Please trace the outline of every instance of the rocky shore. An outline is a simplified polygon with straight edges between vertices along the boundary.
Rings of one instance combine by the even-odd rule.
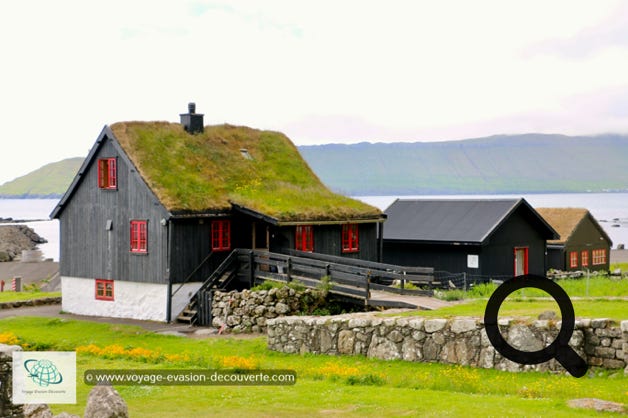
[[[38,244],[46,243],[47,240],[35,233],[33,229],[25,225],[0,225],[0,262],[13,261],[16,257],[20,255],[23,250],[30,250],[35,249]]]

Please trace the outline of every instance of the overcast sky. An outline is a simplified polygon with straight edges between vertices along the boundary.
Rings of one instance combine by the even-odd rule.
[[[169,1],[151,0],[67,1],[1,1],[0,120],[3,136],[0,158],[0,184],[48,163],[72,156],[85,156],[104,125],[126,120],[166,120],[176,122],[192,100],[208,124],[226,123],[283,131],[298,145],[337,142],[450,140],[499,134],[535,132],[573,134],[628,133],[628,3],[619,1],[534,0],[328,1]]]

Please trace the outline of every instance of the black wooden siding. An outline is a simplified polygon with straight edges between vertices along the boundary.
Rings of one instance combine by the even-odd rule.
[[[313,225],[314,231],[314,252],[316,253],[360,259],[370,261],[377,261],[377,257],[378,253],[377,248],[378,244],[377,235],[377,223],[359,223],[359,251],[354,253],[342,253],[342,225],[338,224],[328,225]],[[296,226],[284,226],[282,227],[277,227],[272,230],[275,235],[271,240],[271,251],[275,251],[285,253],[295,250]]]
[[[167,251],[166,232],[167,228],[161,225],[161,220],[167,216],[166,211],[143,182],[125,157],[121,155],[109,139],[106,139],[93,162],[88,168],[73,195],[60,215],[61,234],[60,269],[62,275],[74,277],[101,278],[140,282],[167,283],[166,258]],[[97,158],[117,158],[117,190],[105,190],[98,188],[98,169]],[[130,252],[130,223],[132,219],[147,220],[148,242],[148,254],[134,254]],[[111,230],[106,230],[107,220],[111,220]]]
[[[545,239],[541,234],[527,219],[523,207],[520,207],[501,225],[494,232],[482,245],[444,243],[440,244],[415,242],[396,242],[392,240],[384,240],[384,263],[412,266],[433,267],[436,271],[456,274],[461,273],[489,278],[510,277],[514,274],[514,248],[519,247],[528,247],[528,272],[534,274],[545,275]],[[479,256],[479,268],[468,268],[467,258],[470,254]]]

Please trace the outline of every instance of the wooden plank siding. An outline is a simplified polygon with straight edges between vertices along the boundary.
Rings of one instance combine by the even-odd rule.
[[[514,248],[519,247],[527,247],[529,252],[528,263],[528,273],[533,274],[545,275],[546,271],[545,266],[545,252],[546,240],[537,228],[532,227],[523,207],[519,207],[505,222],[498,227],[482,245],[461,243],[455,244],[449,242],[437,243],[424,243],[419,241],[407,242],[385,240],[384,262],[400,265],[433,267],[436,271],[457,274],[462,273],[489,278],[505,276],[510,277],[514,274]],[[479,268],[468,268],[467,255],[479,255]]]
[[[127,159],[113,143],[110,139],[106,138],[97,153],[93,163],[89,165],[73,195],[60,215],[61,234],[60,257],[60,270],[62,275],[74,277],[101,278],[140,282],[167,283],[166,264],[167,245],[165,229],[161,224],[161,219],[167,218],[167,212],[141,179]],[[96,161],[100,158],[117,158],[117,190],[107,190],[98,188],[98,165]],[[146,254],[134,254],[130,252],[130,222],[134,219],[147,221],[148,242]],[[106,230],[107,220],[111,220],[111,230]]]
[[[377,261],[378,254],[377,223],[362,223],[358,224],[359,244],[359,252],[342,253],[342,224],[326,225],[319,225],[313,224],[314,232],[314,252],[317,253],[369,261]],[[288,254],[296,248],[295,242],[296,226],[273,227],[272,232],[276,235],[271,240],[271,251]]]
[[[611,244],[600,232],[587,215],[578,225],[565,244],[564,250],[562,254],[563,270],[567,271],[584,270],[588,269],[592,271],[609,271],[610,267],[610,252]],[[593,265],[593,256],[592,251],[603,249],[606,251],[606,263],[603,264]],[[570,268],[570,252],[574,251],[578,252],[578,267]],[[582,268],[582,251],[588,251],[588,266]]]

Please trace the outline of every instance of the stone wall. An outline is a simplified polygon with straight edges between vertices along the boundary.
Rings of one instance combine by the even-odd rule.
[[[354,314],[332,317],[287,317],[271,319],[267,322],[268,347],[273,350],[288,353],[318,353],[334,355],[360,355],[387,360],[400,359],[408,361],[435,362],[456,364],[512,371],[526,370],[553,371],[563,371],[563,367],[554,360],[536,365],[520,365],[502,357],[491,345],[481,320],[472,318],[437,319],[415,317],[393,318],[376,317],[371,314]],[[577,320],[570,344],[580,356],[586,359],[589,365],[613,369],[625,367],[628,350],[628,321],[623,321],[620,328],[607,319]],[[538,320],[528,324],[508,319],[499,319],[500,332],[512,346],[524,351],[537,351],[550,344],[558,334],[561,321]]]
[[[61,297],[48,297],[44,298],[34,299],[28,300],[8,302],[4,302],[0,303],[0,310],[7,309],[11,309],[15,308],[36,306],[57,304],[61,304]]]
[[[212,326],[229,330],[233,332],[266,332],[267,321],[273,318],[290,315],[297,315],[305,309],[312,309],[324,298],[319,290],[306,289],[301,291],[286,287],[252,292],[248,290],[225,292],[215,292],[212,301]]]
[[[0,344],[0,417],[7,418],[20,418],[24,417],[23,405],[14,405],[12,401],[12,353],[15,351],[19,351],[23,350],[20,346]]]

